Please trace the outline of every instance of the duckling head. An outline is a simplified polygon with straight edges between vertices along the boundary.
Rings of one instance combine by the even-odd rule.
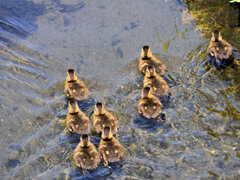
[[[101,115],[105,114],[105,111],[104,106],[101,102],[97,102],[95,105],[94,114],[97,115]]]
[[[211,41],[217,42],[222,41],[222,37],[220,32],[216,30],[212,33]]]
[[[144,98],[150,98],[152,96],[151,92],[151,88],[148,86],[147,86],[143,88],[142,91],[141,97]]]
[[[77,79],[77,77],[75,73],[74,69],[68,69],[67,74],[67,79],[68,83],[70,81],[76,81]]]
[[[146,76],[150,78],[151,77],[155,77],[156,76],[156,72],[154,67],[152,66],[148,66],[146,70]]]
[[[150,59],[152,57],[152,53],[150,47],[148,46],[143,46],[141,52],[141,57],[146,59]]]
[[[102,131],[102,138],[105,139],[111,139],[113,137],[112,132],[110,127],[104,127],[104,129]]]
[[[76,100],[70,100],[69,103],[68,107],[69,105],[69,113],[76,113],[80,111],[80,109],[79,108]]]
[[[89,147],[90,145],[90,139],[88,135],[87,134],[83,134],[80,139],[81,141],[80,142],[80,146],[83,147]]]

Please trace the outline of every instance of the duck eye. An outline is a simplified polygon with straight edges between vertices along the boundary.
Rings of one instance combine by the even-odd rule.
[[[154,104],[153,109],[156,110],[156,106]]]
[[[146,106],[144,106],[144,109],[147,110],[149,108]]]
[[[216,50],[219,51],[219,49],[220,48],[216,47]]]
[[[227,47],[225,47],[224,50],[227,50]]]

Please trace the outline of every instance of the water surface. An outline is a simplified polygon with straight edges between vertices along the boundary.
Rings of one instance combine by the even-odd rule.
[[[234,6],[220,0],[194,1],[167,0],[163,1],[132,1],[126,0],[120,1],[48,0],[44,1],[36,0],[11,0],[0,2],[0,107],[1,111],[0,120],[0,179],[155,179],[235,179],[240,178],[240,148],[239,144],[240,122],[240,94],[239,59],[240,35],[238,17],[239,10]],[[119,163],[111,163],[112,169],[105,168],[102,163],[98,169],[91,171],[88,177],[82,176],[81,169],[74,169],[72,157],[73,151],[79,141],[79,136],[65,133],[64,121],[67,113],[67,102],[63,93],[63,86],[67,68],[75,68],[80,79],[84,81],[91,92],[88,100],[79,103],[81,109],[91,117],[93,112],[94,103],[98,101],[105,102],[106,106],[120,121],[120,141],[126,149],[124,158]],[[166,123],[158,123],[144,119],[137,112],[137,102],[140,97],[143,75],[137,71],[138,61],[142,45],[149,45],[155,55],[166,64],[168,71],[164,77],[170,85],[171,100],[164,102],[163,112],[166,116]],[[235,58],[234,66],[219,70],[205,67],[206,57],[206,48],[212,32],[216,28],[222,31],[223,37],[233,45]],[[101,138],[95,136],[91,136],[92,141],[97,147]],[[219,9],[216,13],[212,8]]]

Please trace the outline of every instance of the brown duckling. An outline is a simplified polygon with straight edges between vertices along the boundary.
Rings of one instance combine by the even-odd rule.
[[[229,57],[232,53],[232,48],[231,44],[230,44],[226,41],[222,39],[221,33],[219,31],[215,30],[212,34],[211,40],[208,46],[207,51],[207,52],[211,54],[211,56],[215,56],[216,60],[219,61],[219,59],[228,59]]]
[[[168,90],[169,88],[167,84],[167,83],[160,75],[156,74],[155,68],[152,66],[147,66],[146,73],[143,82],[143,87],[150,86],[152,89],[152,94],[156,96],[161,97],[166,96],[168,94]]]
[[[102,132],[103,128],[109,126],[107,127],[111,127],[113,135],[114,134],[116,134],[116,137],[118,137],[119,122],[118,121],[111,113],[106,110],[105,109],[103,104],[99,102],[95,104],[93,119],[93,126],[97,132],[98,133]]]
[[[151,50],[149,46],[143,46],[141,52],[141,56],[139,64],[139,68],[145,75],[146,71],[146,67],[149,66],[154,66],[156,70],[157,74],[162,75],[164,75],[166,70],[166,68],[164,64],[160,62],[160,60],[153,56]]]
[[[144,117],[149,119],[152,118],[156,118],[162,111],[162,105],[160,101],[156,96],[152,95],[151,88],[149,87],[144,87],[142,90],[141,98],[138,103],[138,112],[142,114],[143,114]]]
[[[78,134],[86,134],[90,133],[91,123],[89,119],[85,114],[85,113],[80,110],[79,108],[76,100],[73,100],[69,101],[69,107],[68,112],[69,110],[66,121],[66,125],[69,131],[74,132]]]
[[[89,137],[87,134],[83,134],[80,139],[80,143],[77,146],[74,151],[74,162],[77,166],[82,168],[82,171],[84,175],[87,175],[87,169],[93,169],[97,168],[101,160],[101,157],[96,148],[91,142]]]
[[[84,100],[88,98],[89,90],[88,90],[83,82],[79,80],[78,79],[75,73],[74,69],[68,69],[67,74],[66,83],[65,81],[64,93],[67,94],[68,97],[71,98],[78,100]]]
[[[102,138],[100,142],[98,150],[100,155],[102,156],[105,162],[104,163],[105,166],[108,166],[108,162],[115,162],[120,160],[120,159],[123,155],[123,148],[119,141],[115,138],[114,138],[112,134],[111,129],[110,127],[104,127],[103,130],[102,134]]]

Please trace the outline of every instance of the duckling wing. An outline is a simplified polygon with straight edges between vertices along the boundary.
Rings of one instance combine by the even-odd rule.
[[[222,40],[224,41],[224,45],[227,47],[227,51],[225,57],[223,58],[228,59],[229,57],[232,53],[232,45],[227,42],[228,41]]]
[[[65,93],[66,93],[72,98],[79,100],[83,100],[88,98],[89,91],[88,90],[84,84],[84,83],[79,80],[75,81],[77,82],[69,83],[68,82],[65,88]]]
[[[123,149],[120,143],[119,142],[118,140],[113,137],[110,141],[107,141],[101,140],[100,144],[99,149],[100,154],[104,154],[108,161],[110,162],[114,162],[119,161],[123,154]]]
[[[144,87],[149,86],[151,87],[153,91],[152,91],[154,95],[162,97],[163,96],[167,95],[169,87],[168,86],[166,82],[162,77],[158,75],[158,76],[154,77],[156,78],[150,78],[152,79],[145,77],[143,81],[143,85]]]
[[[105,115],[99,115],[101,116],[95,115],[94,116],[94,120],[93,125],[96,131],[100,132],[102,131],[104,127],[111,127],[113,135],[114,134],[115,134],[119,126],[119,122],[117,121],[115,117],[113,117],[110,113],[106,112]]]
[[[112,138],[112,142],[110,143],[109,144],[109,149],[110,153],[108,157],[108,158],[110,162],[114,162],[119,161],[122,156],[123,152],[123,150],[122,146],[118,140],[114,138]]]
[[[154,64],[152,60],[151,59],[147,60],[145,60],[141,58],[139,64],[139,70],[142,71],[145,75],[147,66],[154,66]]]
[[[160,105],[159,101],[160,100],[156,101],[155,97],[151,97],[153,98],[143,99],[141,100],[143,100],[140,106],[139,107],[140,111],[141,109],[142,114],[144,117],[149,119],[152,118],[156,118],[159,114],[161,111],[161,103]]]
[[[90,129],[91,125],[90,121],[86,115],[84,114],[79,113],[76,115],[68,115],[67,118],[66,125],[69,130],[79,134],[86,134],[90,133]]]
[[[144,109],[143,105],[146,103],[146,99],[140,99],[138,103],[138,112],[142,114],[143,112],[143,107]]]
[[[215,46],[215,42],[211,41],[210,42],[208,46],[207,51],[209,54],[210,52]]]
[[[85,169],[93,169],[97,168],[100,161],[100,156],[96,149],[94,145],[91,144],[90,146],[91,147],[85,148],[80,147],[78,151],[74,153],[74,160],[76,165],[82,164],[81,165],[84,170]]]
[[[164,64],[158,59],[154,56],[153,55],[151,59],[153,63],[154,68],[155,66],[156,72],[156,73],[160,75],[164,75],[166,70],[166,68],[165,64]]]
[[[112,133],[115,134],[117,133],[119,126],[119,122],[111,113],[107,112],[107,116],[111,124]]]
[[[93,125],[96,131],[101,132],[103,128],[108,126],[110,127],[112,126],[111,121],[108,116],[104,115],[98,116],[99,115],[95,115],[94,120],[94,121]]]
[[[90,120],[85,114],[85,113],[80,111],[79,114],[79,122],[78,120],[79,126],[79,130],[81,130],[81,133],[79,134],[86,134],[90,133],[91,124]]]

